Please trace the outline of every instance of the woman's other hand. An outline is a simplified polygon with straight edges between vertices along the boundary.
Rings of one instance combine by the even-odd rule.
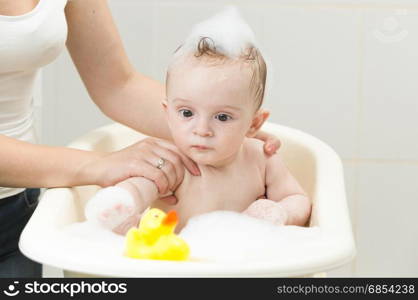
[[[276,153],[276,151],[280,148],[281,144],[280,140],[276,136],[271,134],[264,131],[259,131],[255,136],[254,138],[261,140],[265,143],[264,144],[263,148],[265,153],[270,156]]]

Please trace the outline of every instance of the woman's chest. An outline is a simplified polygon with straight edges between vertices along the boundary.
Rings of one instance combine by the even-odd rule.
[[[67,35],[67,27],[64,10],[67,0],[42,0],[38,3],[22,2],[22,6],[18,5],[12,7],[8,5],[0,11],[0,73],[35,69],[47,64],[56,58],[64,48]]]
[[[18,1],[14,0],[0,0],[0,15],[9,16],[17,16],[26,14],[34,10],[41,0],[22,0]]]

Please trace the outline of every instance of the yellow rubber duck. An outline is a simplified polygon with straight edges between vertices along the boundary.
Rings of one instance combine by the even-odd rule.
[[[152,208],[145,212],[140,221],[139,228],[133,227],[127,232],[125,242],[125,256],[132,258],[141,259],[172,260],[187,260],[189,256],[190,250],[188,244],[174,233],[174,229],[178,222],[178,218],[175,211],[170,211],[167,214],[161,210],[156,208]]]

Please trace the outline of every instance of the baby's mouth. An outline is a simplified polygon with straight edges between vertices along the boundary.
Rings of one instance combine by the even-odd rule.
[[[212,148],[202,145],[192,145],[191,148],[201,151],[206,151],[211,149]]]

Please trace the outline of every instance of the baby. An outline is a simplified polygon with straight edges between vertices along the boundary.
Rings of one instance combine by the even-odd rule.
[[[141,177],[128,179],[112,187],[99,191],[86,207],[87,219],[97,216],[101,223],[119,234],[124,234],[131,226],[137,226],[141,213],[150,206],[159,208],[165,211],[175,209],[181,217],[176,230],[180,231],[191,217],[216,210],[231,210],[266,220],[278,225],[306,225],[311,211],[311,204],[305,192],[286,167],[280,155],[276,154],[269,157],[265,155],[262,142],[253,138],[268,117],[268,113],[260,108],[263,100],[267,73],[266,63],[255,43],[251,29],[242,21],[234,10],[230,10],[196,26],[190,37],[176,52],[167,72],[166,89],[167,97],[163,103],[173,140],[178,149],[197,163],[201,172],[201,176],[193,176],[186,172],[183,180],[179,187],[173,192],[179,201],[173,206],[161,202],[156,185],[152,181]],[[154,164],[159,168],[165,168],[165,160],[162,158]]]

